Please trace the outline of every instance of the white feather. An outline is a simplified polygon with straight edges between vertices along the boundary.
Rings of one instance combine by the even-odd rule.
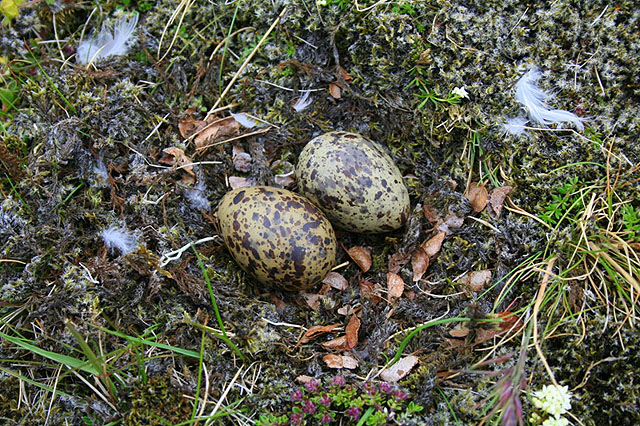
[[[231,113],[231,116],[241,125],[246,128],[250,128],[254,127],[257,123],[258,122],[254,120],[245,114],[243,113],[239,113],[237,114]]]
[[[304,90],[302,96],[292,105],[293,109],[297,112],[300,112],[307,108],[313,101],[313,98],[310,98],[310,95],[311,91],[309,90]]]
[[[525,127],[528,122],[526,118],[520,116],[518,117],[507,118],[505,123],[501,124],[505,132],[517,137],[522,137],[527,135],[527,131]]]
[[[137,246],[137,240],[134,234],[118,228],[112,225],[108,228],[103,230],[100,235],[108,249],[117,249],[124,255],[134,250]]]
[[[531,119],[542,126],[547,127],[552,124],[556,123],[569,122],[574,124],[578,130],[583,130],[584,127],[582,123],[583,119],[572,113],[564,110],[556,109],[552,111],[544,101],[550,96],[535,85],[536,81],[540,78],[541,74],[536,67],[534,67],[524,75],[516,84],[517,91],[515,96],[517,101],[521,103],[527,111]]]
[[[103,24],[101,30],[90,38],[82,41],[77,48],[76,57],[76,63],[84,65],[112,55],[122,55],[126,53],[129,47],[132,42],[131,37],[135,30],[138,20],[138,13],[129,18],[123,17],[116,20],[112,27],[105,22]]]

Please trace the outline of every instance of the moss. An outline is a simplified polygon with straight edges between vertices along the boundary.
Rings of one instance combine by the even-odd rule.
[[[164,425],[168,422],[173,424],[185,421],[190,419],[192,410],[190,405],[183,397],[183,392],[171,385],[170,380],[167,376],[156,376],[151,378],[145,383],[139,383],[134,386],[128,396],[130,407],[123,419],[123,426],[149,426]]]

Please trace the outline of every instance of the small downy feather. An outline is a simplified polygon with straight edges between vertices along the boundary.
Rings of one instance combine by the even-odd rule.
[[[78,46],[76,54],[76,63],[84,65],[112,55],[122,55],[126,53],[129,47],[132,42],[131,37],[135,30],[138,20],[138,13],[129,18],[125,17],[118,18],[112,26],[104,22],[100,31],[88,39],[83,40]]]
[[[137,246],[137,241],[136,237],[133,233],[127,232],[124,228],[120,229],[113,225],[108,228],[104,229],[100,234],[107,248],[113,251],[118,250],[124,255],[134,250]]]
[[[550,96],[536,86],[536,82],[542,75],[535,66],[525,74],[516,84],[517,91],[515,96],[517,101],[521,103],[527,111],[531,119],[542,126],[547,127],[552,124],[557,123],[568,122],[573,123],[578,130],[583,130],[584,127],[582,123],[585,120],[568,111],[556,109],[552,111],[544,101]]]

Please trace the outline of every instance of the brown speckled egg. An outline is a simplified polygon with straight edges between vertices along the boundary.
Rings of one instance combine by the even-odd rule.
[[[304,148],[299,157],[296,173],[301,193],[321,208],[333,224],[350,231],[365,233],[390,231],[401,227],[407,218],[410,207],[409,195],[399,170],[387,153],[377,144],[358,134],[337,131],[321,135],[311,140]]]
[[[306,289],[323,279],[335,264],[337,247],[334,231],[331,224],[320,210],[305,198],[288,190],[264,186],[256,186],[235,189],[224,195],[219,204],[217,212],[217,219],[221,234],[231,255],[242,268],[264,284],[288,290]]]

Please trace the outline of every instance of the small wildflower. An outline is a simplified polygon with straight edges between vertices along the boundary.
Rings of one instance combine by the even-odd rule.
[[[300,413],[295,413],[291,415],[291,425],[299,425],[303,423],[304,419],[304,414]]]
[[[388,394],[392,392],[392,388],[390,384],[385,382],[381,383],[380,382],[379,387],[380,391],[386,394]]]
[[[377,391],[376,386],[370,383],[367,383],[364,385],[365,389],[369,395],[376,395]]]
[[[332,385],[337,386],[344,386],[346,383],[343,377],[341,376],[336,376],[332,378],[331,383]]]
[[[332,401],[330,397],[326,394],[325,394],[321,396],[320,401],[320,402],[323,406],[328,407],[331,405]]]
[[[469,98],[468,93],[464,87],[456,87],[452,90],[452,94],[455,95],[456,95],[463,99],[468,98]]]
[[[542,426],[566,426],[570,425],[567,419],[563,417],[558,417],[560,418],[549,418],[544,421],[541,425]]]
[[[318,383],[317,381],[312,379],[307,383],[305,384],[305,388],[310,392],[316,392],[318,389]]]
[[[396,400],[401,401],[406,399],[407,397],[408,396],[401,391],[397,390],[396,389],[393,394]]]
[[[333,419],[330,413],[324,413],[321,418],[320,420],[321,424],[329,424],[331,423]]]
[[[291,396],[291,400],[294,401],[298,401],[302,400],[303,396],[303,394],[301,390],[300,389],[296,389],[292,392]]]
[[[310,400],[306,400],[304,403],[303,408],[302,407],[303,412],[310,414],[312,414],[316,412],[316,408],[315,404],[311,401]]]
[[[357,420],[360,418],[361,414],[361,412],[360,408],[353,406],[346,411],[347,416],[351,417],[353,420]]]
[[[533,392],[533,396],[532,401],[535,407],[549,414],[557,419],[571,408],[570,400],[571,396],[567,386],[545,385],[541,391]]]

